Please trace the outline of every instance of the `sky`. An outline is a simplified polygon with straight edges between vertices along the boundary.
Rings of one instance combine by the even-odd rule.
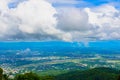
[[[45,41],[51,40],[70,41],[85,41],[104,40],[120,40],[120,0],[0,0],[0,40],[3,41]]]

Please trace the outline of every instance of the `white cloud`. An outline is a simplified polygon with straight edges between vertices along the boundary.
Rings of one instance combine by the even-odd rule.
[[[76,41],[95,40],[103,40],[116,39],[120,39],[120,10],[114,7],[116,6],[109,4],[92,7],[84,8],[77,8],[73,6],[71,7],[66,6],[62,7],[53,7],[52,4],[53,2],[55,3],[55,1],[58,3],[68,3],[69,1],[67,0],[63,0],[59,2],[58,0],[54,0],[51,4],[51,1],[49,0],[50,2],[47,2],[47,0],[33,0],[21,1],[18,5],[17,3],[17,7],[12,8],[8,8],[8,4],[10,3],[10,0],[1,0],[0,7],[0,40],[57,40],[72,41]],[[77,1],[73,0],[71,0],[72,3],[78,3]]]
[[[91,26],[88,22],[88,17],[87,13],[83,10],[76,8],[61,8],[60,10],[59,8],[58,19],[58,28],[63,30],[66,31],[82,31],[82,32],[90,29],[91,27]]]
[[[7,9],[9,8],[7,6],[10,1],[11,0],[0,0],[0,10],[4,10],[5,11]]]
[[[93,26],[97,26],[97,30],[96,28],[94,34],[100,39],[104,39],[102,40],[107,39],[120,39],[120,35],[119,37],[120,31],[120,11],[115,8],[114,6],[108,5],[103,5],[95,8],[93,8],[89,9],[91,8],[86,8],[86,12],[88,13],[89,17],[89,24],[90,22]]]
[[[49,39],[53,38],[54,39],[58,39],[67,41],[71,40],[71,37],[69,33],[66,33],[56,28],[57,21],[54,15],[57,13],[54,7],[49,3],[43,0],[38,0],[40,1],[34,0],[28,0],[30,1],[25,1],[20,3],[16,8],[9,9],[5,12],[7,13],[3,13],[3,10],[1,10],[1,13],[4,15],[0,15],[0,22],[2,30],[0,32],[1,36],[1,40],[2,38],[9,39],[7,38],[12,39],[23,39],[21,38],[26,39],[27,37],[29,41],[29,37],[31,39],[41,40],[42,39]],[[7,8],[7,5],[6,6]]]
[[[58,21],[58,25],[59,29],[63,29],[61,30],[68,32],[72,35],[72,40],[79,41],[84,40],[82,41],[87,40],[111,40],[115,39],[116,40],[120,39],[120,10],[116,9],[115,6],[108,4],[104,4],[106,5],[103,5],[95,7],[89,8],[84,8],[80,9],[73,7],[75,8],[70,7],[65,8],[63,7],[59,8],[58,13],[59,11]]]

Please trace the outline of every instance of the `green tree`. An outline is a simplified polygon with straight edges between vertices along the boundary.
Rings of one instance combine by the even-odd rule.
[[[20,74],[16,76],[15,75],[15,80],[40,80],[39,76],[37,74],[30,72],[31,73]]]
[[[120,80],[120,75],[119,75],[117,80]]]
[[[55,80],[55,77],[53,76],[44,76],[39,78],[41,79],[39,80]]]
[[[9,77],[9,75],[5,74],[3,74],[3,79],[6,80],[10,80]]]
[[[3,74],[3,70],[4,69],[0,68],[0,80],[2,80]]]

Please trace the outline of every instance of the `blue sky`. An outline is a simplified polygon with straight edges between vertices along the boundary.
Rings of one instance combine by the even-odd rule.
[[[75,1],[77,2],[74,4],[75,3],[71,4],[73,3],[69,4],[70,0],[66,0],[69,2],[67,3],[61,3],[57,2],[59,3],[55,2],[53,5],[57,7],[64,6],[78,6],[83,7],[84,5],[84,7],[97,6],[104,4],[111,3],[120,3],[120,0],[74,0]],[[118,6],[120,5],[115,5]],[[73,1],[73,0],[72,0],[72,1]]]
[[[83,1],[88,2],[94,5],[99,5],[107,3],[115,2],[119,2],[119,0],[85,0]]]
[[[115,8],[120,8],[119,6],[120,2],[120,0],[71,0],[77,2],[75,3],[70,3],[69,4],[69,0],[67,1],[68,3],[63,3],[65,2],[61,3],[59,1],[54,3],[54,1],[52,5],[55,7],[61,7],[66,6],[73,7],[71,6],[80,7],[90,7],[97,6],[105,4],[113,3],[117,5],[114,5],[117,7]],[[26,1],[28,0],[13,0],[12,2],[8,4],[9,8],[13,8],[17,7],[18,4],[22,2]],[[57,0],[53,0],[55,1]],[[61,2],[62,2],[62,1],[61,0]]]
[[[18,4],[27,0],[14,0],[12,1],[8,4],[9,9],[10,8],[14,8],[17,7]]]

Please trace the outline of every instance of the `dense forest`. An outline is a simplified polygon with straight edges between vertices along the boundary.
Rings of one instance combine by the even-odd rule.
[[[120,71],[115,69],[109,68],[97,68],[81,71],[79,70],[73,71],[59,75],[55,76],[48,76],[50,75],[46,76],[41,76],[35,73],[30,72],[28,73],[21,74],[17,74],[13,77],[15,78],[12,78],[8,75],[7,74],[3,74],[3,70],[4,69],[0,68],[0,80],[120,80]]]

